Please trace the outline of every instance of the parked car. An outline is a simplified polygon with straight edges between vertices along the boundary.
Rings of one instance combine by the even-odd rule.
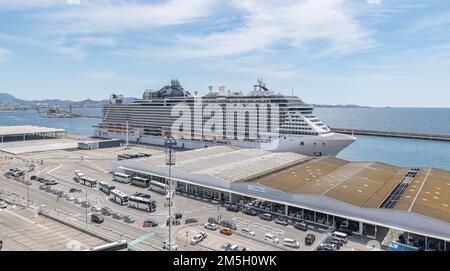
[[[7,206],[5,202],[1,200],[0,201],[0,209],[4,209],[8,207]]]
[[[70,188],[69,193],[72,193],[81,192],[81,190],[76,188],[72,188],[74,187]]]
[[[287,226],[288,224],[288,222],[286,218],[282,217],[278,217],[275,221],[275,223],[280,225]]]
[[[143,226],[144,227],[156,227],[158,226],[158,222],[156,220],[150,219],[146,219],[145,221],[144,219]]]
[[[268,221],[272,221],[272,215],[267,213],[264,213],[259,216],[260,218],[260,219]]]
[[[238,205],[234,205],[234,204],[229,206],[225,209],[228,211],[235,212],[239,212],[239,207]]]
[[[231,228],[232,230],[236,230],[237,229],[237,225],[230,219],[225,219],[220,222],[220,225],[224,227]]]
[[[67,195],[66,198],[67,201],[69,201],[73,202],[75,199],[76,198],[70,195]]]
[[[44,190],[45,191],[46,190],[48,186],[46,185],[40,185],[39,188],[39,190]]]
[[[242,252],[243,251],[247,251],[247,248],[245,246],[239,245],[235,250],[235,251],[239,251]]]
[[[77,204],[81,204],[83,201],[83,200],[79,198],[75,198],[74,202]]]
[[[98,224],[103,223],[104,220],[102,216],[98,214],[92,214],[91,217],[91,222]]]
[[[242,228],[241,231],[243,233],[248,234],[252,236],[255,236],[255,232],[247,228]]]
[[[283,245],[287,247],[294,248],[299,248],[300,246],[299,242],[293,239],[287,238],[286,237],[283,241]]]
[[[201,232],[195,235],[194,236],[191,241],[191,244],[194,245],[198,244],[199,243],[204,240],[207,236],[208,235],[204,232]]]
[[[89,208],[91,206],[89,201],[82,201],[81,206],[84,208]]]
[[[59,183],[55,180],[47,180],[43,182],[45,185],[56,185]]]
[[[294,228],[302,231],[307,231],[308,229],[308,225],[306,223],[302,222],[297,222],[294,224]]]
[[[225,227],[221,227],[220,229],[220,233],[227,235],[231,235],[232,233],[232,229],[230,228]]]
[[[270,233],[266,233],[264,237],[264,240],[269,242],[277,244],[279,243],[279,239],[273,234]]]
[[[219,223],[217,219],[213,217],[209,217],[208,219],[208,223],[216,224],[220,224]]]
[[[59,191],[57,194],[58,198],[65,198],[67,194],[63,191]]]
[[[91,210],[94,212],[101,212],[101,208],[98,206],[94,206],[96,205],[92,206]]]
[[[206,223],[204,226],[204,228],[214,231],[216,231],[218,229],[218,225],[213,223]]]
[[[228,251],[229,249],[232,245],[228,243],[227,243],[223,245],[222,245],[220,249],[222,251]]]
[[[199,222],[198,221],[198,219],[194,218],[188,218],[185,220],[185,224],[190,224]]]
[[[340,232],[347,234],[349,236],[350,236],[354,233],[353,232],[350,228],[345,227],[341,227],[337,230]]]
[[[107,216],[111,216],[113,213],[112,209],[108,207],[102,207],[101,212],[101,214]]]
[[[182,219],[182,213],[178,212],[176,212],[175,215],[175,219]]]
[[[251,208],[249,208],[245,210],[244,213],[251,216],[257,216],[257,211]]]
[[[315,235],[310,233],[306,235],[305,238],[305,244],[308,245],[312,245],[315,241]]]
[[[125,215],[124,218],[124,222],[129,223],[131,224],[135,222],[135,218],[133,216],[129,215]]]
[[[122,220],[124,217],[124,215],[119,212],[115,212],[117,213],[114,213],[112,217],[115,219]]]

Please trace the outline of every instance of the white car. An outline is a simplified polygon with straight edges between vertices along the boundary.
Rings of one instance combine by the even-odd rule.
[[[7,206],[5,202],[4,201],[0,201],[0,209],[4,209],[8,207]]]
[[[214,231],[218,229],[218,225],[213,223],[206,223],[204,226],[204,228]]]
[[[98,206],[92,206],[91,210],[95,212],[100,212],[101,210],[102,209]]]
[[[270,233],[266,233],[264,237],[264,240],[269,242],[277,244],[279,243],[279,239],[273,234]]]
[[[252,236],[255,236],[255,232],[247,228],[243,228],[241,229],[242,233],[248,234]]]
[[[292,248],[299,248],[300,246],[299,242],[293,239],[286,238],[285,240],[284,238],[283,244],[284,246]]]
[[[195,245],[201,242],[202,240],[203,242],[204,236],[201,234],[197,234],[192,238],[191,243],[193,245]]]
[[[66,200],[71,202],[75,201],[75,197],[73,196],[67,195],[66,198]]]

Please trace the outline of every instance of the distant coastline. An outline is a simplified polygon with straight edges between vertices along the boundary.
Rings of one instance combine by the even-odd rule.
[[[317,108],[371,108],[373,107],[365,106],[355,105],[351,104],[347,105],[336,105],[318,104],[310,104],[314,107]]]

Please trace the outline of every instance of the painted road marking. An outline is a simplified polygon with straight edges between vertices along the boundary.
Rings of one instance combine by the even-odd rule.
[[[155,236],[157,234],[153,231],[151,231],[146,234],[130,242],[129,243],[130,246],[134,246],[142,242]]]

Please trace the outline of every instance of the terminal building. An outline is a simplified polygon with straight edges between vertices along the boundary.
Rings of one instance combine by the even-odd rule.
[[[450,250],[450,172],[433,168],[403,168],[376,162],[353,162],[331,157],[309,157],[293,153],[276,153],[255,149],[239,149],[224,146],[178,152],[176,156],[176,165],[172,167],[172,180],[178,194],[216,203],[235,203],[246,209],[251,202],[253,208],[279,216],[284,216],[293,221],[302,221],[316,228],[326,229],[330,227],[351,229],[352,233],[375,239],[387,246],[392,242],[398,242],[408,246],[426,250]],[[161,153],[148,158],[119,161],[113,163],[113,171],[141,177],[164,183],[168,182],[168,170],[165,154]]]
[[[52,128],[33,126],[25,125],[20,126],[0,126],[0,142],[20,141],[40,139],[47,139],[62,138],[66,136],[67,132],[63,129]]]

